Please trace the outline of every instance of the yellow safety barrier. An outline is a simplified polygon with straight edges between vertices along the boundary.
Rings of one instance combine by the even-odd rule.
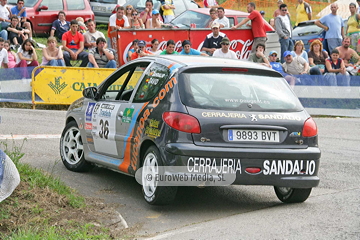
[[[32,79],[32,104],[46,104],[69,105],[77,99],[82,97],[82,92],[86,87],[97,86],[117,69],[95,68],[65,67],[61,67],[39,66],[33,70]],[[140,77],[142,73],[139,72],[139,78],[135,77],[133,82],[128,83],[132,86],[135,87],[137,81]],[[41,100],[40,102],[36,97],[37,95]],[[126,76],[123,75],[124,81]]]

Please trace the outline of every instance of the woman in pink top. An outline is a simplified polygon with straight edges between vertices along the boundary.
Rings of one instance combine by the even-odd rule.
[[[16,64],[16,61],[17,57],[15,53],[10,50],[10,41],[8,40],[6,40],[4,46],[4,47],[8,52],[8,68],[14,68]]]

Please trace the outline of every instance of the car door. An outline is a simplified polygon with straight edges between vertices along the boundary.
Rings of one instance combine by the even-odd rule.
[[[49,32],[52,24],[58,17],[58,12],[60,11],[64,11],[64,4],[62,0],[58,1],[50,0],[40,0],[39,3],[34,6],[34,8],[35,16],[27,16],[30,17],[34,28],[36,32],[47,33]],[[42,7],[47,7],[47,10],[45,10],[39,9]]]
[[[130,125],[132,113],[128,112],[132,110],[136,110],[135,106],[132,106],[129,101],[133,91],[146,68],[149,62],[145,62],[141,63],[135,63],[121,69],[112,75],[99,89],[99,101],[90,101],[87,106],[85,117],[86,123],[85,127],[87,136],[91,136],[93,144],[89,145],[90,150],[101,155],[104,155],[118,159],[122,159],[124,154],[124,139],[128,130],[131,126]]]

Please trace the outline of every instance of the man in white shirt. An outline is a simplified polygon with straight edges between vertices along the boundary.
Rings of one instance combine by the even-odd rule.
[[[279,8],[280,10],[280,15],[278,15],[275,19],[275,28],[277,33],[279,37],[279,41],[281,46],[281,63],[284,63],[285,60],[283,54],[287,51],[292,51],[294,45],[292,39],[291,40],[292,34],[292,28],[289,15],[287,14],[288,10],[286,4],[281,4]]]
[[[230,46],[230,42],[229,38],[225,37],[221,40],[221,48],[214,51],[216,52],[213,53],[213,57],[229,58],[232,59],[238,59],[235,52],[231,50],[229,50]]]
[[[11,23],[10,16],[10,10],[7,5],[6,7],[7,1],[8,0],[0,0],[0,15],[1,27],[2,29],[6,29],[10,24]]]
[[[8,68],[8,52],[4,47],[5,40],[2,38],[0,38],[0,66],[4,68]]]
[[[225,15],[225,11],[223,7],[219,7],[217,10],[217,12],[218,18],[214,20],[214,22],[218,22],[219,23],[221,28],[230,28],[230,24],[229,20]]]
[[[96,24],[94,20],[90,19],[86,22],[87,29],[89,30],[85,33],[84,34],[84,46],[89,49],[93,48],[97,46],[96,41],[99,37],[105,38],[104,34],[101,32],[96,30]]]

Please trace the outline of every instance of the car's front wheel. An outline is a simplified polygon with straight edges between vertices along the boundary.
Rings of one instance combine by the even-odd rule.
[[[62,161],[66,168],[69,170],[77,172],[82,172],[87,171],[92,168],[91,164],[85,160],[84,155],[84,150],[83,142],[81,136],[80,131],[75,121],[72,121],[67,124],[62,133],[60,141],[60,153]]]
[[[177,190],[177,186],[158,186],[158,181],[156,180],[159,175],[163,174],[163,169],[160,167],[164,165],[160,155],[159,150],[154,146],[149,147],[144,155],[143,161],[142,176],[142,190],[144,198],[147,203],[154,205],[165,205],[171,203],[174,199],[176,195]]]
[[[312,188],[306,188],[302,189],[300,188],[296,188],[280,187],[274,186],[274,189],[277,196],[279,200],[285,203],[297,203],[304,202],[309,196],[311,192]]]

